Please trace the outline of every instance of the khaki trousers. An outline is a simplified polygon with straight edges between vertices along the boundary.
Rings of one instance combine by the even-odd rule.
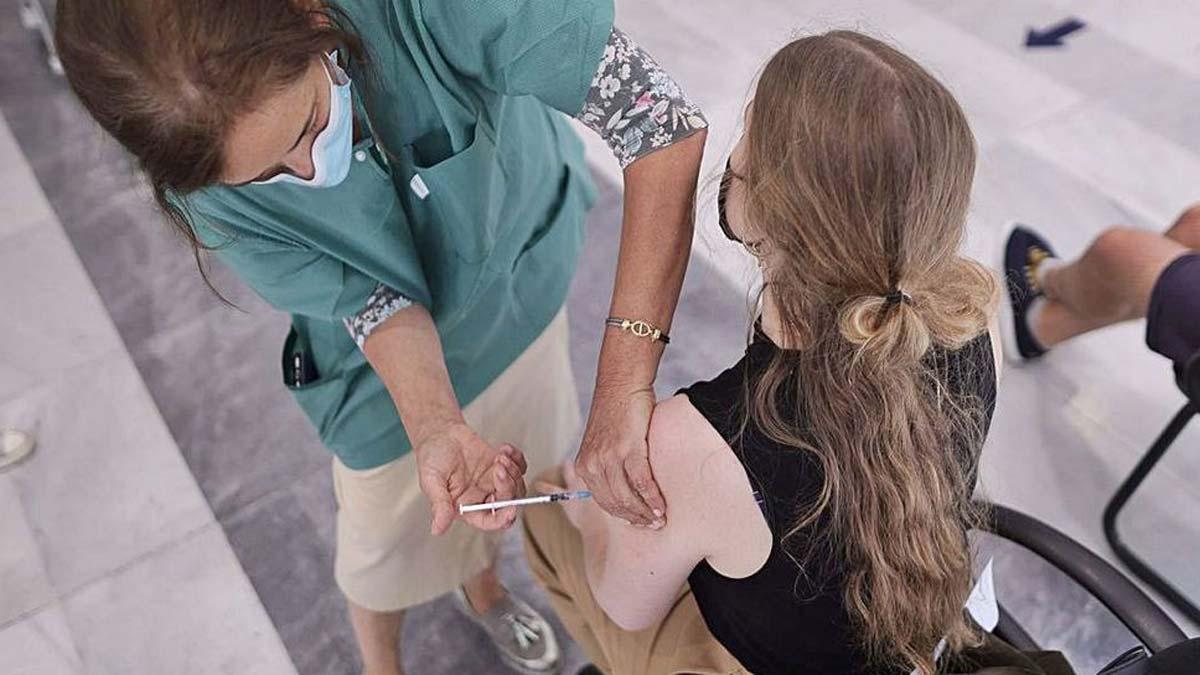
[[[673,675],[677,674],[730,675],[747,673],[711,634],[703,620],[690,589],[685,585],[669,612],[659,624],[634,633],[622,629],[607,617],[593,596],[586,578],[581,537],[559,507],[551,505],[527,508],[522,516],[528,562],[534,576],[547,592],[554,610],[590,660],[606,675]],[[546,473],[546,479],[561,486],[563,477],[559,467]]]
[[[438,538],[430,534],[431,508],[419,486],[415,456],[411,453],[395,461],[369,470],[353,471],[334,459],[333,478],[338,504],[335,579],[347,598],[360,607],[379,612],[395,611],[429,601],[456,588],[488,567],[494,559],[500,533],[485,533],[457,521],[448,532]],[[539,338],[474,401],[463,410],[467,423],[490,444],[510,443],[525,452],[531,477],[560,462],[577,441],[581,418],[570,360],[566,312],[560,312]]]

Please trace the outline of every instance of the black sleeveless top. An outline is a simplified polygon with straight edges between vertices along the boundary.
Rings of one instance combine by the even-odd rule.
[[[821,471],[815,459],[808,452],[774,443],[750,423],[741,437],[743,388],[761,376],[777,347],[760,334],[747,350],[743,359],[713,380],[692,385],[680,392],[687,395],[694,406],[734,449],[744,467],[771,532],[774,543],[769,558],[761,569],[746,579],[725,578],[703,560],[689,575],[690,587],[711,633],[750,671],[758,675],[846,674],[905,675],[899,671],[872,669],[858,645],[843,598],[845,565],[832,554],[812,553],[804,570],[787,551],[806,551],[803,531],[791,537],[786,551],[781,540],[793,526],[799,506],[813,502],[821,486]],[[996,385],[994,357],[987,332],[955,352],[935,350],[928,357],[952,396],[971,405],[983,405],[986,411],[985,424],[990,424]],[[978,458],[964,447],[961,453],[973,476]],[[809,531],[829,525],[817,521]]]

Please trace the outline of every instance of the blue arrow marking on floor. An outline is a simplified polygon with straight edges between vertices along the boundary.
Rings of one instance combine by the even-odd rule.
[[[1042,47],[1056,47],[1064,45],[1063,38],[1085,27],[1085,23],[1075,18],[1069,18],[1041,31],[1031,28],[1027,32],[1025,46],[1029,48]]]

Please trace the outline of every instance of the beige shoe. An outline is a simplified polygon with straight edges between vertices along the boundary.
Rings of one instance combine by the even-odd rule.
[[[25,459],[32,453],[35,443],[32,435],[21,431],[6,429],[0,429],[0,472],[10,469]]]
[[[552,627],[537,611],[523,601],[509,594],[489,611],[481,615],[475,612],[464,592],[459,588],[453,594],[457,609],[485,631],[499,650],[503,660],[512,668],[525,675],[552,675],[559,672],[560,652]]]

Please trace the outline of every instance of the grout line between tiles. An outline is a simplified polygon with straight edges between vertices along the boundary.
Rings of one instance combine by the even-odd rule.
[[[295,486],[304,480],[321,472],[329,472],[329,466],[321,466],[301,474],[289,482],[280,484],[244,503],[236,506],[225,517],[217,517],[215,512],[216,521],[224,531],[227,523],[247,509],[270,499]],[[305,518],[311,519],[306,513]]]
[[[55,592],[50,600],[22,613],[7,621],[0,623],[0,632],[36,614],[53,605],[65,602],[96,584],[118,575],[146,561],[169,551],[203,534],[205,530],[214,527],[220,527],[217,522],[211,521],[185,531],[176,537],[139,554],[93,578],[61,592]]]
[[[116,338],[114,347],[95,358],[121,358],[133,369],[137,390],[135,395],[142,398],[153,423],[161,424],[167,433],[191,484],[208,516],[205,523],[184,531],[171,539],[137,555],[99,576],[62,591],[56,588],[53,596],[56,601],[65,601],[100,581],[110,578],[162,553],[193,539],[211,527],[216,527],[225,545],[232,549],[221,525],[181,453],[179,447],[147,385],[114,320],[71,239],[63,227],[52,204],[51,214],[40,222],[43,227],[59,238],[56,244],[64,246],[69,260],[81,274],[83,288],[77,289],[89,301],[99,307],[103,316],[99,319]],[[48,201],[22,148],[17,142],[14,158],[3,158],[15,165],[21,165],[33,178],[31,188],[40,199]],[[0,625],[1,630],[45,608],[47,603],[40,606]],[[5,114],[0,110],[0,127],[7,132],[9,128]],[[252,601],[265,611],[262,601],[255,591],[251,590]],[[48,386],[59,377],[61,373],[55,373],[39,386]],[[22,228],[13,235],[29,236],[30,228]],[[237,570],[249,584],[245,570],[238,561]],[[269,624],[278,637],[278,632],[273,624]]]

